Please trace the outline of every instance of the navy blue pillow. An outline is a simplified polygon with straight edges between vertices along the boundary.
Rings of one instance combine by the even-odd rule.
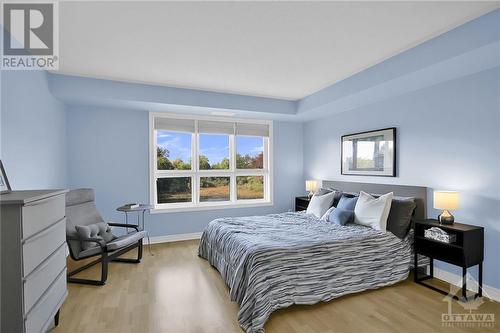
[[[354,211],[358,198],[359,197],[354,197],[350,198],[346,196],[342,196],[339,201],[336,207],[339,209]]]
[[[345,225],[353,220],[354,216],[354,211],[352,210],[347,210],[339,208],[333,208],[330,213],[327,220],[332,223],[344,226]]]

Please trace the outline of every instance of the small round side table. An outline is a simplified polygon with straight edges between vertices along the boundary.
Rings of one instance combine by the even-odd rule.
[[[155,208],[151,205],[147,204],[139,204],[139,206],[134,208],[131,208],[125,205],[119,207],[115,210],[125,213],[125,217],[126,223],[128,226],[129,213],[137,213],[137,225],[136,225],[140,231],[146,231],[146,233],[148,241],[148,247],[150,255],[154,255],[151,250],[150,238],[149,233],[145,228],[145,212],[149,210]],[[126,228],[128,234],[128,227],[127,229]],[[142,218],[141,220],[141,216],[142,214]]]

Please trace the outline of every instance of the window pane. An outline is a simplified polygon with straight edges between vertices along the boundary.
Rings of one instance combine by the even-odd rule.
[[[192,201],[191,184],[191,177],[178,177],[174,178],[157,178],[157,196],[158,204],[167,203],[190,202]]]
[[[200,170],[219,169],[229,169],[229,135],[209,134],[199,134],[199,166]]]
[[[230,177],[200,177],[200,202],[226,201],[230,201]]]
[[[237,199],[264,199],[264,176],[239,176],[236,178],[237,186]]]
[[[263,169],[263,161],[264,139],[263,137],[247,136],[236,136],[236,167],[239,169]]]
[[[174,132],[162,130],[158,130],[156,139],[157,141],[157,170],[191,170],[191,143],[192,137],[191,133]]]

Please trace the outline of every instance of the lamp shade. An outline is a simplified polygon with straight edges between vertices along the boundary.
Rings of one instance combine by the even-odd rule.
[[[313,192],[315,192],[317,188],[318,185],[316,180],[306,180],[306,191]]]
[[[437,209],[451,210],[458,209],[459,205],[459,194],[458,192],[450,191],[434,191],[433,206]]]

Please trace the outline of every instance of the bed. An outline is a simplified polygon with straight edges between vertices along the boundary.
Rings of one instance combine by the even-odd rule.
[[[323,221],[311,215],[299,211],[268,215],[217,219],[209,223],[202,236],[199,247],[199,256],[208,260],[219,272],[230,289],[231,300],[239,304],[238,322],[247,333],[264,332],[264,324],[273,311],[295,304],[312,304],[333,299],[344,295],[382,287],[394,284],[407,278],[409,273],[412,249],[412,230],[402,240],[389,232],[378,231],[367,227],[351,224],[341,226]],[[323,182],[323,187],[330,187],[347,192],[359,192],[358,187],[372,193],[386,193],[391,191],[400,196],[413,196],[417,203],[416,216],[425,214],[426,189],[422,187],[385,185],[339,182]]]

